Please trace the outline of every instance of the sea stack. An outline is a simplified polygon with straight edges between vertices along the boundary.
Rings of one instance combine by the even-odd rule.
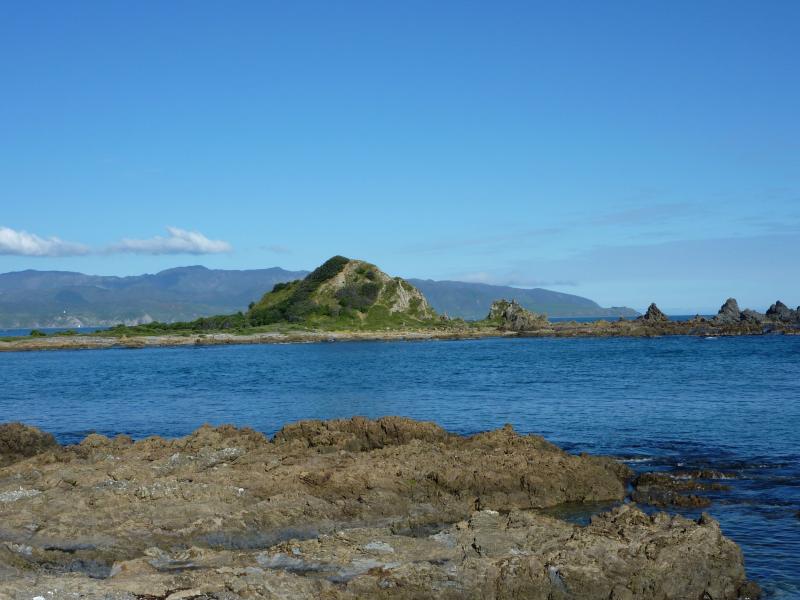
[[[732,298],[728,298],[719,310],[717,315],[713,319],[714,322],[720,324],[729,324],[738,323],[741,319],[741,312],[736,299]]]
[[[800,306],[796,311],[790,308],[778,299],[767,311],[766,316],[771,320],[786,323],[800,323]]]
[[[637,322],[638,321],[650,323],[665,322],[669,322],[669,318],[659,309],[655,303],[651,303],[644,315],[637,318]]]

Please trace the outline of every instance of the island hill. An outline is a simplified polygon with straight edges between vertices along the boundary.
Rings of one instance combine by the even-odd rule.
[[[27,338],[0,338],[0,350],[157,346],[166,345],[391,339],[456,339],[500,336],[577,337],[581,336],[752,335],[771,333],[800,334],[800,307],[792,309],[778,301],[765,313],[739,309],[736,299],[728,299],[714,318],[697,317],[684,321],[671,320],[653,303],[645,314],[634,319],[603,320],[581,323],[575,321],[551,323],[545,315],[531,312],[514,300],[497,299],[484,320],[470,321],[436,313],[420,290],[406,280],[388,275],[372,263],[335,255],[302,279],[277,284],[259,300],[250,304],[246,312],[200,318],[193,321],[170,323],[155,322],[133,326],[120,325],[95,334],[46,336],[37,331]]]
[[[305,278],[277,284],[259,300],[250,304],[246,312],[200,318],[190,322],[165,323],[155,322],[134,326],[118,326],[111,329],[111,333],[140,335],[148,333],[231,331],[241,333],[260,331],[374,331],[443,328],[466,323],[462,320],[451,321],[435,312],[418,289],[402,278],[389,276],[373,264],[340,256],[334,256],[310,273]]]
[[[437,321],[442,321],[419,290],[401,277],[391,277],[372,264],[359,260],[353,260],[340,256],[334,256],[303,279],[277,285],[256,303],[251,304],[248,311],[243,317],[244,323],[252,326],[269,325],[277,323],[302,323],[307,326],[338,329],[367,328],[423,327]]]

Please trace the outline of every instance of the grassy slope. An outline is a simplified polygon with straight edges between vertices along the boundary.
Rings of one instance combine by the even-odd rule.
[[[400,278],[390,278],[373,265],[362,261],[352,261],[342,256],[334,256],[303,279],[277,284],[246,312],[198,319],[190,322],[172,323],[153,323],[133,327],[119,326],[108,331],[109,335],[122,336],[206,333],[216,331],[240,334],[317,330],[332,331],[442,330],[486,327],[481,323],[469,324],[459,319],[447,321],[441,319],[430,309],[424,306],[424,299],[413,297],[417,292],[413,286]],[[391,312],[391,308],[400,291],[412,297],[407,310]]]

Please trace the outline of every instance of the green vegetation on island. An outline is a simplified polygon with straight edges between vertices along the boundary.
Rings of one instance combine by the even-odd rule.
[[[503,335],[558,336],[749,335],[777,332],[792,333],[800,332],[800,306],[796,311],[777,301],[765,314],[750,310],[741,311],[734,299],[728,299],[714,319],[699,317],[686,321],[672,321],[652,304],[645,315],[632,320],[621,318],[613,322],[602,320],[590,323],[565,322],[551,323],[545,314],[528,310],[512,296],[511,300],[495,299],[484,319],[473,321],[456,320],[437,313],[420,290],[405,279],[388,275],[373,264],[340,256],[334,256],[301,279],[275,283],[259,300],[251,302],[247,310],[174,323],[154,322],[132,326],[120,324],[102,332],[82,335],[72,329],[46,336],[41,330],[33,330],[28,337],[28,347],[82,347],[81,341],[57,343],[53,337],[88,339],[93,336],[96,343],[103,344],[101,338],[118,338],[121,344],[142,344],[129,338],[158,337],[148,343],[162,344],[201,343],[230,343],[231,335],[246,342],[273,340],[291,341],[318,340],[320,336],[384,339],[402,338],[409,335],[430,338],[479,337]],[[21,338],[0,338],[6,348]],[[31,343],[30,338],[48,338]]]
[[[200,265],[169,269],[153,274],[120,277],[89,275],[74,272],[29,270],[0,274],[0,329],[108,327],[120,323],[135,325],[157,321],[168,323],[179,321],[186,322],[213,315],[230,315],[247,311],[247,305],[277,284],[304,278],[309,271],[289,271],[279,268],[240,270],[208,269]],[[499,298],[513,298],[526,309],[554,317],[636,317],[638,312],[625,308],[604,308],[587,298],[545,289],[525,289],[477,283],[404,278],[424,295],[430,306],[439,313],[468,320],[480,320],[486,316],[493,301]]]
[[[277,284],[259,300],[251,303],[247,311],[202,318],[187,322],[167,323],[155,322],[134,326],[118,325],[107,332],[113,335],[155,335],[223,331],[235,333],[254,333],[268,331],[315,330],[342,331],[375,331],[391,329],[429,329],[477,327],[481,324],[468,324],[460,319],[451,320],[436,313],[419,290],[402,278],[389,276],[373,264],[340,256],[334,256],[302,279]]]

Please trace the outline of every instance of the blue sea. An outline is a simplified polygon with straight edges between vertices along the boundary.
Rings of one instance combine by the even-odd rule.
[[[520,432],[539,433],[570,451],[617,455],[638,470],[677,470],[709,468],[731,473],[731,492],[713,492],[710,513],[721,522],[724,532],[743,546],[748,574],[763,586],[769,598],[800,598],[800,390],[800,336],[709,338],[689,337],[588,339],[492,339],[467,341],[373,342],[0,353],[0,421],[19,420],[52,432],[64,443],[78,442],[86,433],[181,436],[205,422],[247,425],[269,434],[294,419],[397,415],[435,421],[453,432],[468,434],[510,423]]]

